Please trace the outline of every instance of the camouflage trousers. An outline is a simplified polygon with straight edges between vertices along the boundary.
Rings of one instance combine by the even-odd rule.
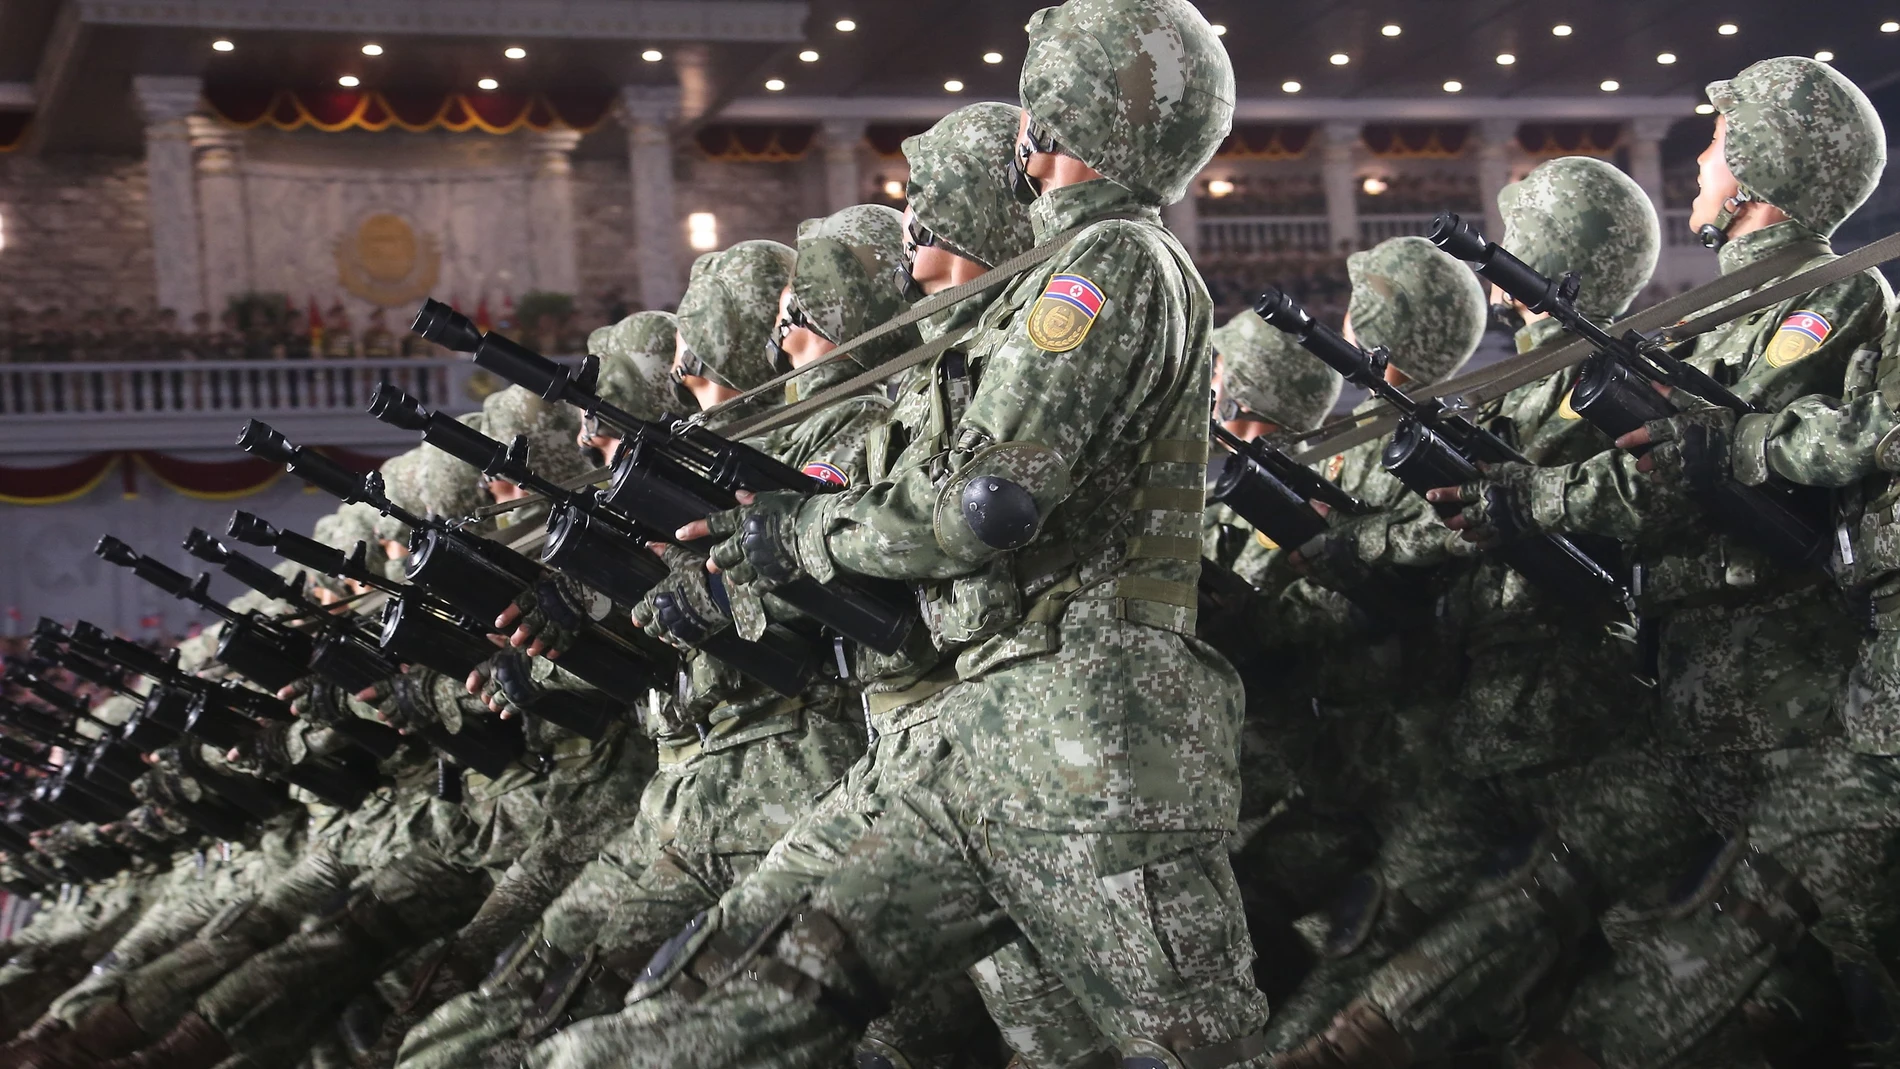
[[[27,927],[8,942],[9,959],[0,968],[0,1028],[10,1037],[33,1023],[60,993],[85,976],[92,963],[102,957],[135,924],[165,878],[163,874],[128,872],[98,883],[70,888],[63,899],[37,912]]]
[[[402,1043],[398,1064],[405,1069],[515,1064],[533,1036],[572,1020],[617,1010],[631,977],[666,939],[748,873],[826,785],[837,779],[860,753],[863,735],[830,707],[804,709],[755,726],[741,737],[662,744],[660,767],[643,789],[636,813],[544,910],[504,964],[476,990],[450,999],[412,1029]]]
[[[1857,753],[1840,741],[1814,747],[1758,755],[1766,785],[1748,812],[1741,833],[1699,887],[1627,926],[1608,967],[1583,979],[1558,1028],[1564,1036],[1607,1068],[1736,1064],[1736,1051],[1799,1049],[1817,1037],[1850,1032],[1856,1065],[1900,1066],[1900,994],[1892,978],[1900,957],[1900,758]]]
[[[635,1002],[620,1014],[583,1022],[537,1047],[525,1064],[541,1069],[579,1069],[584,1066],[831,1066],[842,1060],[882,1010],[960,974],[1019,938],[1025,938],[1109,1042],[1127,1058],[1170,1051],[1209,1065],[1265,1064],[1255,1042],[1267,1008],[1251,981],[1251,950],[1222,832],[1072,832],[1023,828],[985,820],[954,800],[972,795],[964,756],[955,752],[917,780],[884,791],[884,812],[780,924],[762,933],[726,930],[716,916],[650,967],[664,972],[683,967],[710,990],[692,1002],[673,993]]]

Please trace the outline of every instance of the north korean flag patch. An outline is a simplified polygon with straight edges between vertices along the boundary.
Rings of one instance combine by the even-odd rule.
[[[1057,353],[1073,350],[1082,343],[1106,303],[1105,295],[1093,282],[1079,275],[1058,274],[1051,279],[1045,290],[1032,307],[1027,323],[1031,343],[1048,352]]]
[[[848,476],[838,468],[830,464],[821,462],[811,462],[803,467],[802,472],[813,478],[842,487],[849,485]]]
[[[1791,364],[1811,354],[1820,347],[1831,333],[1832,327],[1828,320],[1814,312],[1803,310],[1790,315],[1779,327],[1763,354],[1770,367],[1780,368]]]

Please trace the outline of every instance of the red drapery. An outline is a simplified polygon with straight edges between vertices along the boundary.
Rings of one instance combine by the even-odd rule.
[[[710,124],[697,131],[696,142],[703,153],[713,159],[731,162],[788,162],[803,158],[810,149],[817,129],[809,124],[756,125],[752,124]]]
[[[1307,125],[1270,125],[1249,124],[1236,126],[1217,152],[1218,157],[1234,159],[1292,159],[1301,157],[1310,145],[1314,129]]]
[[[282,131],[309,127],[329,133],[353,129],[380,131],[393,128],[414,132],[443,129],[455,132],[474,130],[500,135],[522,129],[543,130],[560,127],[590,132],[604,120],[613,101],[610,93],[387,93],[371,90],[288,90],[239,85],[211,86],[205,87],[204,100],[220,119],[244,129],[267,124]]]
[[[902,142],[907,138],[926,132],[933,125],[929,123],[889,123],[885,124],[870,124],[866,130],[866,140],[879,155],[886,158],[896,158],[902,156]]]
[[[0,153],[9,152],[18,148],[25,142],[34,113],[29,111],[0,111]]]
[[[73,500],[88,494],[118,468],[126,496],[136,496],[140,471],[177,493],[208,500],[228,500],[248,496],[266,488],[284,473],[282,467],[250,457],[229,461],[195,461],[143,450],[93,454],[68,463],[46,467],[15,467],[0,465],[0,503],[15,505],[49,505]],[[386,458],[333,447],[318,450],[351,470],[364,473],[377,469]]]
[[[1461,154],[1469,137],[1469,128],[1462,124],[1371,124],[1364,127],[1363,140],[1374,155],[1383,158],[1452,158]]]
[[[1619,148],[1624,130],[1620,123],[1525,123],[1520,126],[1517,135],[1519,143],[1528,154],[1539,156],[1553,156],[1579,154],[1592,155],[1609,155]]]

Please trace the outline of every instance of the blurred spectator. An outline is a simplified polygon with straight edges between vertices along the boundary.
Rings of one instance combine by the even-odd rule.
[[[1232,192],[1218,196],[1213,195],[1204,181],[1199,187],[1197,206],[1200,214],[1208,216],[1255,216],[1324,215],[1326,211],[1324,192],[1320,177],[1316,174],[1283,176],[1236,176],[1228,180],[1234,187]]]
[[[347,309],[339,300],[324,312],[321,356],[327,359],[352,359],[359,355],[357,341]]]
[[[370,359],[388,359],[398,356],[395,336],[387,326],[385,311],[379,307],[371,312],[362,336],[360,350],[363,357]]]
[[[1357,209],[1361,214],[1376,215],[1416,214],[1435,215],[1442,211],[1483,212],[1482,200],[1475,175],[1435,173],[1419,175],[1372,176],[1361,182],[1356,195]]]
[[[1343,251],[1277,249],[1197,259],[1198,264],[1216,307],[1219,322],[1250,306],[1259,292],[1269,286],[1281,288],[1304,303],[1318,320],[1337,326],[1343,317],[1350,290]]]

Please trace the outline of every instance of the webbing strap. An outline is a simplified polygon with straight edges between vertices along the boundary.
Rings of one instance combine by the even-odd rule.
[[[1812,246],[1796,246],[1616,322],[1616,331],[1661,332],[1663,341],[1673,344],[1706,333],[1742,317],[1841,280],[1900,256],[1900,234],[1894,234],[1685,323],[1683,317],[1765,284],[1814,257]],[[1433,398],[1460,397],[1474,407],[1581,362],[1594,351],[1588,341],[1566,337],[1518,356],[1422,390],[1420,396]],[[1387,434],[1399,423],[1397,415],[1383,414],[1372,419],[1344,417],[1294,440],[1313,443],[1291,458],[1297,463],[1309,463]]]
[[[1202,543],[1199,538],[1155,535],[1134,535],[1126,541],[1126,558],[1131,560],[1142,559],[1166,559],[1198,563],[1202,556]]]
[[[1113,585],[1114,596],[1121,599],[1153,602],[1183,609],[1195,609],[1198,604],[1198,588],[1196,584],[1165,580],[1149,576],[1123,576],[1116,579]],[[1199,560],[1198,551],[1194,560]]]
[[[828,406],[838,400],[856,393],[871,384],[886,379],[927,361],[948,350],[969,334],[972,328],[967,327],[946,334],[796,403],[773,408],[748,418],[716,427],[717,432],[730,439],[739,439],[756,435],[800,421],[811,411]],[[709,415],[720,410],[723,405],[704,413]]]
[[[1206,464],[1209,454],[1209,446],[1206,439],[1157,439],[1143,444],[1137,458],[1139,464],[1170,463],[1185,463]]]
[[[1137,488],[1130,496],[1129,508],[1134,511],[1172,511],[1200,516],[1205,506],[1205,491],[1199,488],[1185,488],[1149,486]]]

